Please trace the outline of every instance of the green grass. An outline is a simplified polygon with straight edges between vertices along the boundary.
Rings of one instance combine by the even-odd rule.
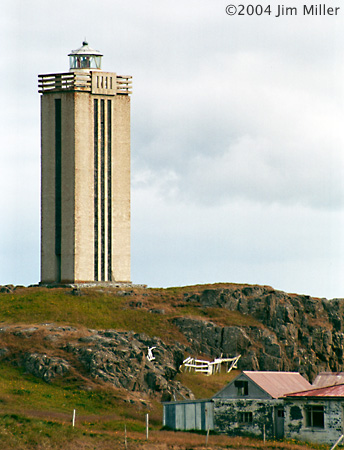
[[[91,292],[87,295],[78,297],[71,295],[70,290],[58,289],[53,289],[49,290],[43,289],[29,289],[22,293],[6,294],[0,294],[0,317],[2,321],[7,322],[34,323],[51,322],[90,327],[99,327],[103,328],[112,326],[123,325],[116,320],[117,312],[122,309],[123,298],[116,297],[116,296],[102,295],[96,292]]]
[[[173,318],[183,316],[211,321],[222,326],[250,326],[263,327],[260,323],[250,316],[220,308],[195,307],[181,301],[170,300],[171,292],[155,290],[140,290],[137,296],[121,297],[113,293],[103,293],[93,289],[87,289],[82,296],[73,296],[68,289],[36,289],[32,288],[13,294],[0,294],[0,325],[13,324],[40,324],[49,323],[72,326],[79,328],[129,330],[139,333],[144,333],[150,336],[159,337],[167,343],[179,342],[183,344],[188,344],[185,337],[173,322]],[[130,307],[130,302],[145,301],[145,307],[137,309]],[[148,311],[155,308],[165,309],[165,314],[154,314]],[[42,343],[36,342],[37,350],[41,347]],[[147,297],[142,297],[145,293],[149,293]],[[28,345],[23,342],[23,346]]]
[[[176,380],[180,381],[184,385],[191,389],[197,399],[206,399],[211,397],[217,393],[221,389],[231,381],[231,380],[240,373],[236,370],[232,370],[229,374],[224,371],[221,373],[217,373],[211,376],[206,376],[205,374],[192,372],[182,372],[177,375]]]
[[[0,323],[23,323],[30,324],[51,323],[96,329],[132,330],[136,332],[144,332],[150,335],[166,337],[166,317],[155,314],[151,314],[147,311],[129,309],[125,307],[125,299],[116,295],[102,294],[90,288],[86,294],[79,297],[70,295],[70,291],[60,289],[50,290],[29,290],[22,294],[0,294]]]
[[[74,408],[78,417],[95,415],[99,417],[109,417],[110,422],[115,416],[117,420],[126,420],[129,428],[135,429],[141,426],[145,416],[148,411],[147,407],[129,403],[124,401],[122,392],[116,390],[99,386],[99,389],[89,390],[80,389],[80,383],[66,379],[61,379],[53,384],[49,384],[31,375],[24,373],[22,369],[2,362],[0,366],[0,410],[5,413],[22,413],[30,414],[42,412],[57,418],[64,422],[70,422]],[[161,421],[161,405],[157,402],[151,402],[152,425],[159,426]]]
[[[222,308],[214,308],[196,307],[184,302],[182,294],[185,288],[137,290],[137,296],[121,297],[114,292],[102,292],[94,288],[85,290],[83,296],[73,296],[70,289],[54,289],[32,288],[20,290],[12,294],[0,294],[0,323],[22,323],[27,324],[52,323],[96,329],[103,329],[132,330],[136,332],[144,332],[149,335],[160,337],[167,341],[176,340],[184,341],[185,339],[175,326],[171,323],[171,319],[177,316],[186,316],[211,320],[223,326],[253,326],[262,327],[261,323],[249,316]],[[143,299],[146,303],[147,308],[134,309],[127,306],[129,302]],[[148,309],[156,307],[165,309],[165,314],[151,314]]]
[[[38,420],[33,420],[19,414],[2,414],[0,417],[0,439],[2,448],[20,449],[21,448],[32,448],[36,445],[38,445],[45,441],[53,442],[61,444],[66,440],[71,440],[75,436],[82,433],[78,430],[74,430],[70,427],[64,427],[60,424],[55,422]]]
[[[0,441],[2,450],[97,450],[111,450],[123,448],[122,443],[122,436],[116,436],[116,433],[109,434],[105,432],[94,431],[84,426],[77,426],[74,428],[70,425],[61,424],[55,421],[40,419],[28,418],[20,414],[0,414]]]
[[[7,410],[11,411],[19,409],[36,410],[70,413],[76,408],[80,414],[88,414],[115,411],[118,399],[111,390],[86,391],[79,388],[77,384],[67,380],[61,380],[53,384],[45,382],[29,374],[24,373],[22,369],[2,362],[0,365],[0,399],[2,411]]]

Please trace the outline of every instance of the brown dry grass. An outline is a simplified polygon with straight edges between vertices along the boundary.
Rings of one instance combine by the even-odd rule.
[[[86,424],[77,424],[74,429],[70,426],[60,426],[53,431],[54,426],[52,422],[48,422],[45,427],[43,422],[29,423],[35,430],[35,436],[27,432],[25,420],[20,419],[15,425],[16,433],[13,433],[13,427],[5,433],[0,422],[0,441],[2,450],[121,450],[173,450],[218,450],[222,449],[261,450],[265,449],[278,450],[291,450],[328,449],[328,446],[309,445],[293,442],[263,441],[258,439],[238,437],[232,437],[221,435],[210,435],[208,439],[205,435],[183,432],[157,431],[150,431],[147,442],[145,432],[138,432],[128,431],[125,439],[124,425],[120,431],[104,431],[89,430]],[[27,433],[25,437],[19,435]]]

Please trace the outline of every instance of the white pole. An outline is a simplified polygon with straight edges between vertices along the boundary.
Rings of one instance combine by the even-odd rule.
[[[125,449],[127,450],[127,433],[126,424],[125,427]]]
[[[208,445],[209,431],[210,431],[208,427],[206,437],[206,449]]]
[[[207,432],[206,437],[206,448],[208,445],[209,431],[208,414],[208,409],[209,408],[205,407],[205,424]]]
[[[76,411],[74,408],[73,412],[72,423],[73,429],[75,426],[75,421]]]
[[[146,417],[146,440],[148,440],[149,436],[149,415],[147,412]]]
[[[266,438],[265,427],[265,423],[263,426],[263,439],[265,445]]]
[[[337,446],[342,441],[344,437],[344,435],[341,435],[339,439],[337,441],[331,448],[331,450],[334,450]]]

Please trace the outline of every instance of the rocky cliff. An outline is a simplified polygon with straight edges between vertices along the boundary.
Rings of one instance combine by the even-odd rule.
[[[117,388],[132,391],[145,392],[160,399],[167,400],[174,398],[192,398],[192,392],[175,379],[183,359],[188,356],[202,356],[211,359],[220,355],[233,356],[240,354],[239,368],[249,370],[269,370],[298,371],[312,381],[319,371],[344,371],[343,352],[344,347],[343,318],[344,299],[327,300],[276,291],[272,287],[229,284],[176,289],[167,296],[165,290],[135,289],[115,290],[112,295],[126,299],[122,306],[125,310],[146,313],[160,317],[166,328],[166,338],[153,336],[150,332],[140,333],[130,330],[107,329],[100,330],[49,323],[41,323],[31,325],[4,323],[0,329],[0,357],[3,361],[21,366],[28,372],[49,382],[59,377],[72,376],[80,378],[81,383],[90,386],[89,382],[110,384]],[[66,292],[75,294],[73,302],[80,302],[87,291],[73,289]],[[3,291],[9,295],[15,294],[15,287],[2,287]],[[179,334],[180,339],[171,339],[171,330]],[[154,359],[149,358],[148,349],[153,349]]]
[[[221,289],[206,289],[199,293],[186,296],[186,302],[194,302],[207,308],[216,307],[238,312],[256,319],[262,325],[234,326],[221,327],[209,321],[201,321],[190,318],[176,318],[175,323],[187,337],[194,350],[214,356],[220,352],[227,355],[242,354],[239,365],[240,369],[254,370],[298,371],[312,381],[319,371],[340,371],[344,369],[343,354],[344,345],[343,322],[344,299],[320,299],[277,291],[270,287],[256,286],[237,287],[232,285]]]

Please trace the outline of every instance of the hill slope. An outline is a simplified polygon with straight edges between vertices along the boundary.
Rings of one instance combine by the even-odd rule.
[[[70,423],[71,413],[76,408],[79,422],[89,430],[122,430],[125,422],[130,431],[143,431],[145,414],[150,413],[151,427],[161,427],[161,401],[175,398],[210,397],[235,375],[223,373],[208,377],[201,374],[179,373],[179,367],[186,356],[202,356],[210,360],[221,355],[234,356],[240,353],[239,368],[250,370],[297,370],[312,380],[319,371],[327,370],[336,371],[344,370],[343,353],[343,300],[319,299],[276,291],[272,287],[229,284],[163,289],[125,288],[57,289],[12,287],[0,287],[0,400],[2,411],[8,418],[19,412],[27,417],[44,417],[54,421]],[[153,362],[146,358],[150,347],[155,347]]]

